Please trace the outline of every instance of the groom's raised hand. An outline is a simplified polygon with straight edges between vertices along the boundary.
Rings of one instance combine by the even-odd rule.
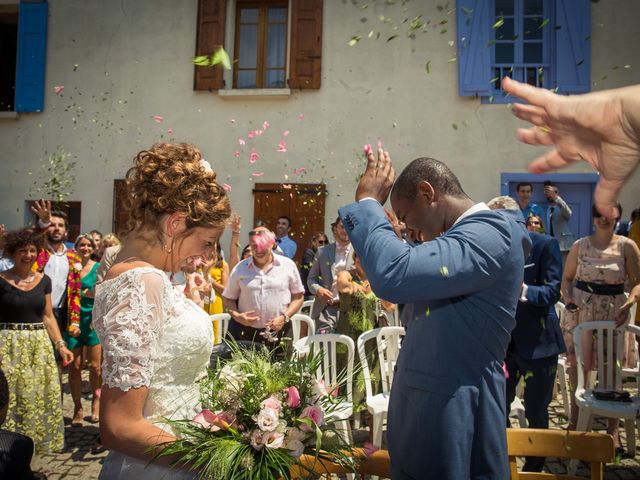
[[[359,182],[355,196],[356,201],[369,197],[376,199],[382,206],[386,202],[394,182],[395,174],[388,152],[378,148],[378,158],[376,159],[371,149],[367,150],[367,167]]]

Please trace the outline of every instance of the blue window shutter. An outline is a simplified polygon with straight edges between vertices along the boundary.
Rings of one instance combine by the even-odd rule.
[[[591,83],[590,79],[591,63],[591,9],[590,0],[557,0],[556,5],[556,39],[556,56],[555,60],[556,74],[556,83],[559,93],[582,93],[590,91]]]
[[[19,6],[18,31],[18,44],[16,76],[15,110],[19,112],[35,112],[43,110],[44,102],[46,44],[48,11],[48,6],[47,2],[39,3],[33,3],[21,2]]]
[[[458,47],[458,83],[460,96],[491,96],[491,88],[490,81],[491,49],[489,45],[491,29],[490,18],[491,11],[490,6],[493,2],[488,2],[484,0],[458,0],[456,6],[457,37]]]

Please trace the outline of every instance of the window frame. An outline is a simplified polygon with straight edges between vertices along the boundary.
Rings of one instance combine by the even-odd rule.
[[[288,61],[291,23],[290,25],[290,6],[288,0],[236,0],[234,24],[234,45],[233,56],[235,61],[233,63],[232,88],[237,90],[256,89],[278,89],[287,88],[287,82],[289,71]],[[240,70],[239,48],[241,20],[241,9],[258,8],[257,54],[255,70],[256,74],[256,85],[253,87],[238,87],[238,74]],[[268,9],[275,7],[282,7],[286,9],[286,18],[285,22],[276,22],[275,24],[285,24],[285,44],[284,63],[281,68],[273,68],[277,70],[284,70],[284,85],[280,87],[273,87],[265,86],[265,81],[268,68],[266,64],[268,43],[268,27],[270,24],[268,20]],[[247,68],[241,70],[254,70]]]

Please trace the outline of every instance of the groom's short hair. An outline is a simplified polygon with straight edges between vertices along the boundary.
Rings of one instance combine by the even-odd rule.
[[[432,158],[423,157],[414,160],[403,170],[397,179],[393,187],[392,196],[413,200],[416,196],[418,188],[418,184],[423,181],[430,183],[439,193],[455,197],[469,198],[463,190],[458,179],[455,175],[444,163]]]

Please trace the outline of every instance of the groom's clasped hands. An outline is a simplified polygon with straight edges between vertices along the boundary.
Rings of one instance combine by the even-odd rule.
[[[369,147],[364,149],[367,156],[367,166],[365,171],[361,177],[355,195],[355,200],[359,201],[365,198],[372,198],[378,201],[382,205],[384,205],[389,195],[395,179],[395,171],[392,165],[389,153],[380,148],[377,150],[378,158],[376,159],[371,148]]]

